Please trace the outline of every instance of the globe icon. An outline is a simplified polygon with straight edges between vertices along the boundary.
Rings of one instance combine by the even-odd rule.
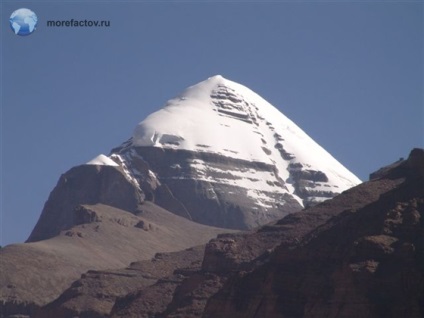
[[[13,30],[15,34],[22,36],[26,36],[30,34],[35,30],[37,25],[38,19],[35,13],[27,8],[22,8],[17,10],[12,13],[9,20],[11,29]]]

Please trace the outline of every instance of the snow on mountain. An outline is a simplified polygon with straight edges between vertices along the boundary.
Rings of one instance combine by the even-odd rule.
[[[118,164],[108,157],[103,154],[101,154],[99,155],[88,162],[85,164],[90,165],[98,165],[115,166],[119,166]]]
[[[163,108],[153,113],[136,126],[132,139],[113,151],[111,158],[119,163],[118,156],[125,158],[125,170],[132,171],[145,170],[144,176],[154,176],[181,203],[187,217],[201,220],[210,216],[199,217],[194,209],[200,208],[199,204],[194,204],[187,194],[182,192],[181,187],[188,191],[195,191],[195,196],[204,203],[216,203],[215,214],[220,209],[224,209],[225,213],[219,217],[225,219],[228,213],[241,213],[245,223],[260,224],[298,209],[327,199],[362,182],[314,141],[294,123],[268,102],[248,88],[217,75],[188,88],[176,98],[169,100]],[[225,220],[213,220],[211,225],[226,226],[232,227]],[[142,169],[138,166],[141,160],[149,167]],[[143,179],[141,172],[133,178]]]
[[[331,185],[342,191],[361,182],[358,178],[349,171],[277,109],[261,97],[246,87],[217,75],[187,89],[178,97],[167,102],[164,108],[150,115],[136,127],[133,138],[133,146],[151,146],[163,148],[181,149],[199,152],[210,152],[245,160],[262,162],[276,165],[279,169],[280,177],[290,184],[290,171],[296,170],[299,165],[325,172]],[[197,161],[193,164],[202,169],[202,163]],[[267,176],[261,176],[260,180]]]

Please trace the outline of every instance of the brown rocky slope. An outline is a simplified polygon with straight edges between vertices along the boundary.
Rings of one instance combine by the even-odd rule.
[[[199,247],[179,252],[158,254],[151,259],[133,263],[129,266],[108,266],[123,269],[110,270],[100,269],[87,272],[51,303],[41,308],[34,317],[196,317],[424,317],[424,287],[424,150],[414,149],[407,160],[401,161],[372,175],[372,179],[314,207],[290,215],[278,221],[244,233],[222,234],[208,243],[205,248]]]
[[[349,191],[344,196],[350,196],[350,200],[360,201],[370,194],[379,195],[377,200],[373,200],[360,207],[352,207],[337,215],[307,234],[298,237],[295,243],[283,242],[274,252],[269,262],[249,273],[239,273],[233,276],[220,291],[208,301],[203,317],[424,317],[424,154],[423,150],[414,149],[408,159],[385,171],[378,178]],[[334,209],[329,201],[327,208]]]
[[[113,268],[122,268],[134,261],[151,259],[157,252],[168,252],[181,250],[196,245],[203,244],[224,230],[197,224],[167,211],[150,202],[146,202],[141,205],[137,215],[109,206],[101,204],[78,206],[74,212],[76,225],[69,228],[52,238],[36,242],[10,245],[0,250],[0,317],[8,317],[15,314],[22,314],[33,316],[39,308],[54,300],[68,288],[77,279],[88,270],[105,270]]]

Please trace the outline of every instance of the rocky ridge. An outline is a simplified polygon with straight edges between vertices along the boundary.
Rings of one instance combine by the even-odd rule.
[[[353,206],[334,216],[305,235],[298,236],[295,243],[283,241],[276,249],[268,263],[246,274],[239,273],[208,301],[203,317],[351,317],[355,316],[368,317],[422,317],[424,313],[424,228],[423,224],[424,204],[424,150],[414,149],[407,161],[399,162],[388,169],[376,179],[350,190],[345,196],[352,195],[354,200],[362,201],[360,206]],[[329,207],[344,195],[341,195],[328,203]],[[366,202],[369,195],[375,196],[373,200]],[[286,223],[290,217],[282,220],[279,224]],[[301,217],[301,213],[294,216]]]
[[[379,176],[345,192],[332,199],[259,228],[245,233],[223,234],[212,240],[193,257],[191,262],[186,258],[188,254],[170,254],[166,256],[167,263],[172,265],[150,284],[141,283],[136,279],[131,283],[130,293],[97,298],[98,302],[105,304],[110,312],[91,317],[330,317],[351,317],[359,314],[364,317],[422,317],[424,294],[424,247],[423,243],[424,183],[424,150],[415,149],[407,159],[380,171]],[[59,299],[42,309],[41,314],[46,310],[67,310],[72,303],[74,315],[86,318],[84,308],[96,288],[79,293],[66,292]],[[110,280],[94,273],[89,273],[73,285],[73,289],[89,285],[94,279],[100,287]],[[144,263],[148,267],[156,263],[156,259]],[[138,275],[142,275],[147,272],[142,269]],[[126,271],[135,269],[132,264]]]

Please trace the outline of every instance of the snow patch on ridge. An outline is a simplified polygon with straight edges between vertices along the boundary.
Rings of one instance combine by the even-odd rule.
[[[99,155],[88,162],[87,161],[86,165],[95,165],[112,166],[119,166],[118,164],[108,157],[103,154],[101,154]]]
[[[137,173],[137,171],[133,171],[129,166],[127,162],[128,160],[125,155],[112,154],[111,157],[119,163],[123,170],[126,178],[132,183],[139,189],[141,189],[140,185],[135,176]]]

